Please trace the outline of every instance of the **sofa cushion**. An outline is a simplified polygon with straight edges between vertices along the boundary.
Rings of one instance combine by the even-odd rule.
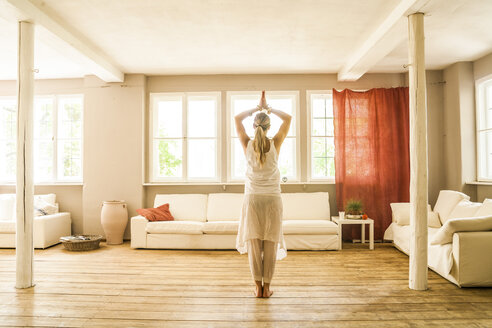
[[[204,223],[195,221],[158,221],[154,222],[147,222],[146,233],[163,234],[203,234],[203,229]]]
[[[470,197],[460,192],[448,190],[442,190],[440,192],[434,208],[434,211],[438,213],[440,218],[441,223],[444,224],[449,218],[450,214],[454,208],[460,201],[464,199],[469,200]]]
[[[338,226],[333,222],[329,220],[289,220],[287,221],[283,221],[283,233],[288,235],[291,234],[299,234],[306,235],[304,234],[319,235],[334,235],[338,234]]]
[[[483,202],[482,206],[481,206],[475,214],[475,216],[492,216],[492,199],[488,199],[486,198]]]
[[[429,211],[428,212],[428,227],[433,228],[440,228],[442,225],[440,221],[439,216],[437,212]]]
[[[38,216],[51,215],[57,213],[58,213],[58,206],[55,205],[50,203],[44,199],[40,198],[35,198],[34,201],[34,216]]]
[[[15,220],[15,199],[16,195],[14,194],[1,194],[0,197],[0,220],[2,221],[6,221]]]
[[[16,231],[16,221],[0,221],[0,233],[15,233]]]
[[[154,207],[156,208],[166,203],[169,203],[169,209],[176,221],[197,221],[204,222],[206,221],[207,205],[207,194],[159,194],[155,196]]]
[[[484,217],[464,218],[459,218],[449,219],[438,231],[433,237],[431,241],[432,245],[444,244],[451,243],[453,239],[453,234],[456,232],[486,231],[492,230],[492,216],[482,216]]]
[[[52,194],[48,194],[34,195],[34,202],[36,205],[36,202],[41,201],[45,202],[51,205],[55,206],[56,202],[56,194],[50,193]]]
[[[330,216],[329,196],[327,192],[316,192],[314,193],[283,193],[281,194],[283,206],[283,220],[329,220]]]
[[[392,212],[392,216],[393,222],[396,222],[401,225],[410,225],[410,203],[406,202],[401,202],[403,203],[391,203],[390,205]],[[428,212],[432,211],[431,210],[431,208],[429,204],[428,206]]]
[[[464,199],[459,202],[451,212],[448,218],[448,219],[459,218],[467,218],[476,216],[476,214],[480,207],[482,207],[482,203],[477,203]]]
[[[169,210],[169,204],[167,203],[155,208],[147,208],[137,209],[136,212],[150,221],[174,221],[174,217],[172,215]]]
[[[409,256],[410,251],[410,247],[412,232],[412,227],[409,225],[399,225],[395,223],[391,225],[392,229],[393,239],[394,245],[396,246]],[[438,228],[428,227],[427,232],[428,230],[428,245],[430,242],[435,233],[440,229]]]
[[[56,202],[56,194],[45,194],[41,195],[34,195],[34,216],[49,215],[54,214],[59,212],[58,208],[58,204]],[[11,220],[15,222],[16,212],[16,194],[0,194],[0,220],[7,221]]]
[[[225,221],[238,220],[240,219],[241,211],[243,204],[244,194],[240,193],[219,193],[215,194],[209,194],[208,198],[207,213],[207,221]]]
[[[203,233],[208,234],[222,234],[220,235],[226,234],[224,235],[236,234],[238,233],[239,221],[235,220],[231,221],[217,221],[205,222],[204,225],[203,229]]]

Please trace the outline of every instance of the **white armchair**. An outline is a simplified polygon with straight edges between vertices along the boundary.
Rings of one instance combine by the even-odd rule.
[[[58,212],[57,213],[39,216],[34,216],[33,229],[33,239],[34,247],[43,249],[59,243],[59,238],[63,236],[71,235],[71,217],[69,212]],[[16,243],[15,194],[2,194],[0,197],[0,248],[16,248]],[[57,208],[58,206],[55,201],[57,199],[55,194],[47,195],[36,195],[35,198],[41,198]]]

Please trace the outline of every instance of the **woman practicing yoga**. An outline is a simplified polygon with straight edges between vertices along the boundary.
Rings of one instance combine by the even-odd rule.
[[[274,271],[276,259],[283,259],[286,255],[286,249],[282,229],[282,216],[283,208],[280,193],[280,173],[278,167],[278,155],[282,144],[288,132],[291,120],[291,116],[284,112],[274,109],[267,105],[264,90],[259,105],[253,109],[245,111],[235,116],[235,122],[237,133],[244,150],[247,162],[244,200],[238,233],[236,247],[241,254],[248,253],[251,272],[256,284],[255,297],[270,297],[273,293],[270,289],[270,284]],[[266,135],[270,127],[270,113],[277,115],[283,121],[274,139],[268,139]],[[255,116],[253,125],[254,129],[254,140],[249,139],[242,122],[247,117],[251,115],[257,111],[262,111]]]

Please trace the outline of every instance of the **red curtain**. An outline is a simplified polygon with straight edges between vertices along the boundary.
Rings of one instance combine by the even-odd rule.
[[[410,167],[409,142],[409,89],[401,87],[388,89],[380,88],[362,92],[358,92],[346,89],[340,92],[333,89],[333,96],[335,144],[336,194],[338,209],[342,210],[348,199],[357,199],[362,201],[366,214],[374,220],[374,239],[382,239],[385,230],[391,223],[391,215],[390,202],[409,202]],[[358,239],[360,235],[360,226],[348,226],[344,233],[344,238]]]

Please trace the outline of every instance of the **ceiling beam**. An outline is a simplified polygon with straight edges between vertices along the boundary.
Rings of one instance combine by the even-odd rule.
[[[388,54],[397,46],[407,39],[407,28],[405,18],[408,14],[418,11],[431,0],[402,0],[370,35],[367,39],[364,40],[358,48],[354,51],[345,64],[338,73],[338,81],[353,81],[357,80],[370,69]]]
[[[14,7],[18,20],[28,20],[44,28],[68,45],[76,50],[70,52],[71,58],[85,66],[95,75],[107,82],[124,82],[124,73],[115,65],[111,61],[108,57],[89,40],[52,13],[46,8],[42,6],[43,3],[38,4],[28,0],[4,0]]]

